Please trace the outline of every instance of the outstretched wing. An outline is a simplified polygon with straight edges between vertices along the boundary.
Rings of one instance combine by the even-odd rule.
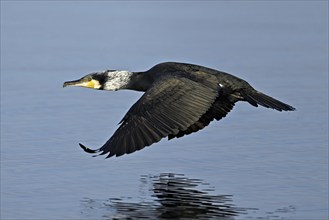
[[[172,134],[168,136],[169,140],[176,137],[177,138],[196,132],[200,130],[209,125],[210,122],[214,120],[214,119],[219,120],[226,116],[232,109],[234,106],[235,101],[230,100],[227,96],[221,95],[219,95],[216,100],[208,110],[208,111],[201,116],[199,120],[187,128],[186,130],[180,131],[176,134]]]
[[[109,140],[98,150],[92,150],[80,144],[85,151],[90,153],[101,152],[101,155],[109,153],[107,157],[118,156],[134,152],[159,141],[163,138],[169,135],[175,135],[182,131],[184,131],[200,119],[201,116],[206,113],[216,99],[218,92],[215,86],[207,86],[184,77],[174,76],[165,76],[160,79],[148,90],[144,94],[129,110],[122,120],[120,126]]]

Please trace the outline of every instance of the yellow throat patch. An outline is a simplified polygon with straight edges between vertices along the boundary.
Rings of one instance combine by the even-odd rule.
[[[97,80],[92,79],[91,81],[87,82],[84,86],[88,88],[99,89],[101,86]]]

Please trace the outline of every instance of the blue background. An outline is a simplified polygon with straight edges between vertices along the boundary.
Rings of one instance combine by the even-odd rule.
[[[234,205],[258,209],[235,218],[244,218],[328,219],[328,1],[213,1],[172,2],[60,1],[1,1],[1,219],[100,219],[116,215],[117,210],[105,210],[98,206],[93,207],[93,212],[86,211],[85,198],[104,202],[110,198],[129,198],[133,201],[140,202],[140,175],[158,175],[164,172],[180,173],[190,178],[202,179],[214,188],[214,194],[232,195]],[[80,150],[77,144],[81,142],[94,148],[101,146],[117,128],[117,124],[131,105],[140,97],[142,93],[131,91],[107,92],[76,88],[62,89],[63,81],[78,79],[89,72],[108,69],[123,69],[133,71],[143,71],[164,60],[195,63],[231,73],[246,80],[257,89],[297,108],[296,112],[282,113],[263,108],[255,108],[246,103],[239,103],[227,117],[199,132],[180,139],[164,140],[136,153],[106,160],[91,157]]]

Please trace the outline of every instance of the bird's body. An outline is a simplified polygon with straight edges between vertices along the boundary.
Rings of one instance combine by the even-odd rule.
[[[230,74],[205,67],[197,65],[172,62],[168,62],[159,64],[144,72],[114,71],[110,70],[98,73],[89,74],[79,80],[64,83],[64,86],[80,86],[103,90],[111,90],[128,89],[145,92],[143,96],[133,105],[121,121],[121,125],[109,140],[99,150],[92,150],[80,144],[85,151],[91,153],[98,152],[109,155],[106,157],[117,156],[134,152],[161,140],[164,136],[169,139],[181,137],[202,129],[215,119],[219,120],[227,115],[231,110],[237,101],[246,101],[256,107],[260,105],[280,111],[293,111],[293,107],[264,94],[256,90],[245,81]]]

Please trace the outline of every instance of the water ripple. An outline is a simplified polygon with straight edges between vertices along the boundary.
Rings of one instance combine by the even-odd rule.
[[[209,193],[215,190],[209,184],[205,183],[200,179],[191,179],[186,177],[182,174],[164,173],[154,176],[141,176],[140,180],[142,184],[142,188],[148,187],[150,198],[141,197],[138,202],[131,202],[132,198],[112,198],[106,201],[99,201],[87,198],[82,201],[84,208],[84,214],[88,217],[95,217],[96,212],[102,211],[102,218],[123,219],[173,219],[232,219],[241,214],[246,214],[247,208],[240,208],[233,204],[232,195],[212,195]]]

